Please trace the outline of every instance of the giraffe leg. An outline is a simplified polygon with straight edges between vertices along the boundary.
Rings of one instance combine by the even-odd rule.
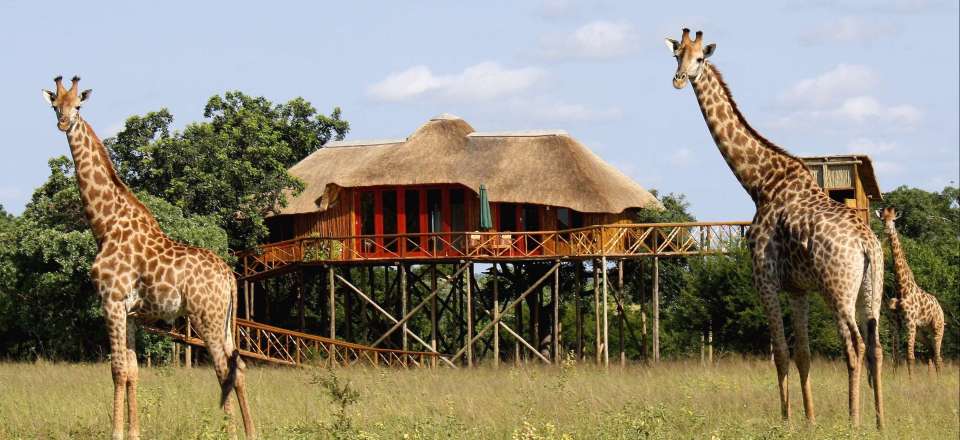
[[[111,369],[114,386],[112,436],[114,440],[123,440],[124,404],[124,396],[127,380],[127,371],[126,367],[128,359],[126,345],[127,338],[125,309],[121,303],[111,302],[105,302],[103,307],[107,325],[111,348]]]
[[[912,376],[913,365],[915,358],[915,343],[917,330],[915,325],[911,323],[908,323],[907,328],[907,346],[906,359],[908,372],[908,376]]]
[[[229,387],[231,387],[227,357],[224,351],[224,336],[222,324],[217,324],[217,320],[202,320],[197,316],[191,316],[191,321],[195,322],[199,332],[202,336],[208,352],[211,358],[221,389],[222,396],[229,394]],[[228,399],[221,398],[221,405],[229,421],[228,430],[231,439],[236,439],[235,417],[232,406],[232,402]]]
[[[769,284],[763,284],[757,287],[760,292],[761,301],[767,315],[770,328],[775,363],[777,372],[782,418],[787,421],[790,417],[790,407],[787,377],[789,369],[789,353],[784,331],[783,319],[776,288]]]
[[[865,344],[854,319],[852,314],[843,311],[843,309],[838,309],[838,325],[841,338],[845,344],[848,372],[848,396],[849,412],[851,423],[855,426],[859,426],[860,422],[860,394],[859,389],[860,377],[865,349]]]
[[[135,348],[135,323],[130,319],[127,324],[127,349],[125,353],[127,357],[125,366],[127,382],[126,383],[126,391],[128,415],[128,438],[131,440],[139,440],[140,436],[137,400],[138,365]]]
[[[874,393],[874,397],[877,428],[883,430],[884,416],[882,393],[882,372],[883,350],[879,338],[879,312],[876,316],[867,319],[867,342],[866,355],[868,360],[869,374]]]
[[[944,335],[944,327],[942,323],[940,325],[936,326],[934,330],[933,343],[933,351],[934,359],[937,375],[940,376],[943,365],[943,360],[941,350],[942,346],[942,342]]]
[[[795,361],[798,370],[805,414],[809,423],[815,423],[815,415],[811,387],[809,379],[810,364],[811,358],[808,334],[808,327],[809,305],[808,298],[803,294],[795,294],[791,296],[791,308],[793,325],[795,338]]]

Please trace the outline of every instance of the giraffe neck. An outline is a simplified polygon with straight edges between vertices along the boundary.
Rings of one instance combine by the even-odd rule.
[[[711,64],[707,62],[700,77],[691,82],[704,118],[721,154],[743,187],[756,203],[782,198],[787,194],[809,193],[813,188],[819,193],[818,185],[801,160],[791,155],[764,138],[749,125],[738,109],[718,70]]]
[[[112,165],[107,152],[103,144],[86,121],[80,118],[66,134],[75,165],[76,175],[86,218],[101,249],[106,240],[113,238],[111,234],[112,227],[121,221],[142,222],[149,231],[159,232],[159,226],[147,208],[143,205],[120,179]]]
[[[909,300],[913,295],[915,285],[915,281],[911,270],[907,262],[897,231],[893,225],[884,225],[889,238],[894,264],[894,272],[897,289],[901,300]]]

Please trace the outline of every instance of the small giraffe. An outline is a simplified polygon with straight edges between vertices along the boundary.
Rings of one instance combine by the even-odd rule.
[[[230,267],[211,251],[177,243],[165,235],[152,215],[119,178],[102,143],[88,123],[80,115],[81,104],[90,99],[91,89],[78,93],[79,77],[74,77],[69,91],[62,85],[62,77],[56,77],[56,92],[43,90],[43,96],[52,107],[58,119],[57,127],[66,134],[75,165],[76,175],[86,218],[91,227],[98,246],[98,253],[91,268],[91,276],[100,297],[111,345],[111,366],[114,385],[113,416],[113,439],[123,439],[124,395],[126,391],[129,439],[139,439],[139,424],[136,399],[138,369],[133,336],[136,320],[147,322],[162,320],[170,322],[184,315],[188,316],[204,342],[211,356],[221,387],[221,404],[232,421],[233,415],[229,394],[232,390],[236,392],[247,438],[255,437],[254,425],[250,416],[245,395],[244,364],[235,348],[231,329],[236,296],[236,281]]]
[[[932,347],[936,369],[939,375],[943,363],[941,348],[945,327],[944,313],[936,297],[926,292],[917,285],[914,279],[913,274],[908,264],[895,227],[895,220],[899,217],[894,208],[889,207],[878,213],[884,224],[884,231],[888,235],[894,263],[894,272],[896,284],[897,297],[890,300],[889,308],[902,315],[906,323],[907,335],[907,360],[908,374],[912,374],[912,365],[914,361],[914,351],[917,328],[929,327],[933,335]]]
[[[819,291],[834,313],[847,356],[849,412],[852,424],[859,424],[860,414],[859,390],[860,376],[865,354],[869,366],[868,378],[873,386],[878,429],[883,425],[881,374],[882,351],[878,327],[882,299],[883,257],[881,243],[856,211],[830,199],[821,189],[803,162],[766,139],[750,126],[740,112],[718,70],[705,60],[715,52],[716,44],[703,45],[702,32],[697,32],[695,41],[690,39],[688,29],[683,29],[681,41],[666,39],[666,45],[679,63],[672,84],[679,90],[691,82],[709,130],[723,157],[757,207],[748,238],[752,258],[754,282],[769,322],[779,386],[781,412],[784,419],[790,418],[787,377],[789,369],[789,355],[778,293],[786,290],[791,302],[795,343],[795,362],[798,368],[805,413],[812,424],[815,420],[809,377],[810,357],[808,334],[808,293]],[[858,311],[866,318],[865,329],[859,329],[856,318]]]

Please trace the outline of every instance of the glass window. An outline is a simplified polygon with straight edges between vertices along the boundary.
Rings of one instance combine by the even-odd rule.
[[[383,232],[386,235],[398,233],[398,206],[397,191],[393,190],[386,190],[382,192]],[[397,238],[384,238],[384,246],[389,250],[396,253],[398,249],[397,242]]]
[[[450,199],[451,231],[466,231],[466,211],[464,189],[450,189]]]
[[[557,220],[557,230],[564,230],[572,228],[571,215],[570,209],[566,208],[556,208]]]
[[[507,232],[510,231],[517,231],[516,216],[516,205],[511,203],[501,203],[499,205],[498,214],[499,230]]]
[[[420,190],[405,190],[405,219],[406,233],[411,234],[416,234],[421,232],[420,208]],[[408,237],[406,247],[408,252],[417,250],[417,244],[420,238],[418,237]]]
[[[360,194],[360,235],[373,235],[376,233],[375,228],[375,194],[371,191],[365,191]]]

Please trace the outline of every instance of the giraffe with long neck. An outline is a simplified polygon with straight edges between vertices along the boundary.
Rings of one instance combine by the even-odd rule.
[[[789,354],[778,295],[783,290],[789,294],[792,311],[795,346],[794,360],[798,369],[805,413],[811,423],[815,421],[810,379],[810,355],[808,331],[809,293],[818,291],[834,313],[847,358],[849,415],[852,423],[858,424],[860,417],[859,385],[864,355],[868,363],[868,378],[874,390],[877,427],[883,427],[883,413],[881,386],[882,349],[878,330],[882,293],[883,254],[880,242],[856,211],[830,199],[820,188],[802,161],[766,139],[750,126],[740,112],[718,70],[706,60],[715,52],[716,44],[703,45],[702,32],[697,32],[695,40],[690,38],[688,29],[684,29],[681,41],[667,39],[666,44],[679,64],[673,79],[674,88],[681,89],[690,81],[709,130],[720,152],[740,183],[755,203],[756,211],[748,237],[753,263],[753,278],[769,323],[777,372],[782,418],[790,418],[787,377],[789,369]],[[866,318],[865,329],[859,329],[856,318],[858,312]]]
[[[892,299],[889,306],[896,313],[900,313],[904,320],[907,333],[907,360],[908,374],[912,375],[912,367],[915,357],[915,341],[918,328],[929,328],[932,334],[932,342],[933,358],[937,373],[941,371],[943,362],[941,349],[945,328],[944,312],[936,297],[926,292],[917,285],[903,249],[895,225],[895,221],[899,216],[894,208],[887,207],[879,214],[884,226],[884,231],[888,235],[893,259],[897,297]]]
[[[43,90],[43,96],[52,107],[58,119],[57,127],[66,134],[75,166],[75,172],[86,217],[98,245],[98,252],[91,269],[91,276],[100,298],[110,340],[112,373],[114,385],[113,414],[113,439],[123,439],[124,403],[126,397],[129,439],[138,439],[140,434],[137,401],[138,368],[133,335],[136,322],[172,321],[182,316],[188,316],[204,342],[211,356],[221,387],[221,405],[233,419],[230,391],[235,391],[240,405],[246,436],[250,439],[256,435],[245,397],[244,364],[234,346],[232,321],[236,299],[236,281],[230,267],[212,251],[178,243],[166,236],[151,213],[122,182],[114,169],[104,146],[91,127],[79,114],[80,106],[89,99],[92,90],[78,91],[79,78],[74,76],[70,90],[63,86],[61,77],[56,77],[56,92]]]

